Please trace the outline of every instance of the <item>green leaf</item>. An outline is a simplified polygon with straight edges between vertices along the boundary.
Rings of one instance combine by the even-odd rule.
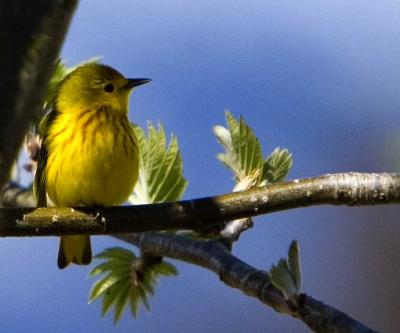
[[[270,271],[271,280],[272,284],[284,294],[285,298],[288,298],[296,292],[296,288],[287,261],[284,259],[280,259],[277,265],[273,265]]]
[[[117,271],[122,273],[123,270],[126,269],[127,264],[123,261],[119,260],[115,260],[109,259],[111,260],[106,261],[101,264],[98,265],[94,268],[92,270],[89,274],[90,277],[95,277],[95,276],[103,274],[110,271]]]
[[[104,295],[103,300],[101,314],[102,317],[104,317],[109,310],[110,310],[112,305],[116,302],[117,296],[120,289],[116,288],[110,288]]]
[[[238,122],[229,111],[226,111],[226,118],[228,129],[221,126],[216,126],[212,129],[218,140],[225,150],[225,153],[218,154],[217,157],[225,166],[232,170],[238,182],[247,176],[253,175],[257,170],[261,170],[263,163],[262,153],[260,143],[250,127],[246,123],[242,117]]]
[[[128,200],[134,204],[143,204],[175,201],[180,199],[187,187],[187,181],[183,175],[183,165],[178,143],[177,139],[173,134],[168,145],[167,144],[166,135],[163,127],[160,123],[157,130],[150,122],[148,125],[148,137],[140,127],[134,126],[135,131],[139,144],[140,155],[139,178],[136,186],[134,192]]]
[[[149,305],[147,294],[142,286],[140,286],[136,289],[138,289],[139,298],[145,307],[147,311],[150,311],[150,303]]]
[[[114,316],[114,324],[118,323],[122,317],[122,315],[127,304],[128,304],[129,298],[129,292],[131,287],[129,281],[125,281],[124,285],[120,287],[120,289],[117,295],[116,296]]]
[[[129,302],[132,315],[135,317],[137,316],[139,308],[140,302],[138,288],[132,288],[131,291]]]
[[[269,157],[264,160],[260,144],[252,129],[247,125],[243,118],[236,120],[229,111],[226,111],[227,128],[220,126],[214,126],[213,130],[219,142],[223,147],[226,152],[217,154],[217,159],[221,161],[224,165],[232,171],[235,177],[236,183],[234,191],[245,190],[257,186],[263,186],[269,183],[281,181],[286,177],[292,165],[292,156],[287,149],[276,148]]]
[[[154,295],[155,293],[154,285],[158,283],[157,282],[156,279],[153,279],[149,278],[147,279],[143,279],[143,281],[141,281],[141,285],[146,294]]]
[[[157,264],[152,265],[143,272],[137,273],[134,269],[137,265],[137,260],[143,259],[136,256],[132,251],[122,248],[115,247],[107,249],[94,257],[102,261],[94,267],[89,276],[104,276],[94,283],[89,298],[89,304],[102,297],[102,316],[109,312],[114,305],[114,323],[117,324],[122,317],[124,311],[128,304],[133,315],[136,316],[141,303],[148,311],[150,308],[148,297],[154,295],[159,276],[172,276],[177,274],[177,270],[172,264],[163,261]]]
[[[289,299],[293,296],[298,295],[301,291],[301,274],[299,252],[299,248],[297,242],[293,241],[289,249],[288,255],[288,259],[280,259],[277,265],[273,265],[269,272],[271,282],[274,286],[276,288],[281,291],[285,298]]]
[[[276,148],[269,157],[267,157],[264,163],[263,168],[262,175],[262,179],[269,183],[278,182],[284,180],[291,168],[293,163],[292,156],[287,149]]]
[[[99,280],[94,284],[90,293],[89,299],[89,303],[91,303],[99,297],[104,293],[108,292],[115,284],[119,283],[125,278],[126,274],[126,272],[122,273],[123,274],[118,274],[114,271],[103,278]]]
[[[94,258],[97,259],[113,259],[126,261],[130,262],[137,257],[135,255],[132,251],[121,247],[115,247],[113,248],[108,248],[103,251],[95,256]]]
[[[178,275],[178,271],[175,266],[167,262],[164,261],[157,265],[156,270],[157,274],[167,276],[174,276]]]
[[[296,241],[292,241],[292,242],[289,249],[288,258],[289,267],[292,274],[293,279],[295,283],[296,290],[300,291],[301,289],[302,280],[301,273],[301,266],[299,252],[299,246],[297,242]]]

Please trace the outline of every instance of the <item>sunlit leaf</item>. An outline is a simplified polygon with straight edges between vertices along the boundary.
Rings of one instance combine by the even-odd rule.
[[[220,143],[224,148],[226,152],[218,154],[217,157],[222,163],[232,170],[235,175],[237,181],[239,181],[248,175],[252,174],[256,170],[261,169],[263,162],[261,147],[257,138],[250,127],[245,122],[241,117],[238,122],[229,111],[226,111],[226,119],[228,127],[216,126],[214,128],[214,133]]]
[[[151,123],[148,123],[148,135],[140,127],[134,126],[135,131],[139,144],[140,155],[139,178],[133,193],[129,199],[132,204],[143,204],[174,201],[180,199],[184,192],[187,186],[187,181],[183,175],[183,165],[178,143],[177,139],[173,134],[168,145],[167,144],[166,135],[163,127],[160,123],[157,130]]]
[[[263,166],[262,177],[265,181],[270,183],[282,181],[286,177],[289,172],[291,168],[293,163],[292,156],[287,149],[276,148],[271,155],[267,157],[265,161]]]
[[[224,153],[219,153],[216,158],[232,171],[235,177],[236,183],[234,191],[245,190],[257,186],[262,186],[273,182],[282,181],[288,173],[292,165],[292,156],[287,150],[278,148],[274,150],[272,154],[264,160],[260,143],[252,130],[247,124],[242,117],[238,120],[228,111],[226,111],[227,128],[218,125],[213,128],[214,133],[225,151]]]

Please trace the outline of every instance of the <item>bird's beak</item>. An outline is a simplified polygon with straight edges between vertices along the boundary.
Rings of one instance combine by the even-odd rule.
[[[121,88],[127,89],[131,89],[138,86],[145,84],[151,81],[151,79],[144,78],[140,78],[138,79],[127,79],[127,83]]]

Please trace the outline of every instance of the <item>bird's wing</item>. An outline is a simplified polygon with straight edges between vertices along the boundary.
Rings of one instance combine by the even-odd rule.
[[[46,114],[40,123],[39,128],[40,135],[42,139],[38,160],[34,183],[34,191],[37,203],[37,207],[46,207],[47,205],[46,177],[46,168],[48,156],[48,151],[46,145],[47,138],[50,126],[56,118],[58,113],[56,110],[52,110]]]

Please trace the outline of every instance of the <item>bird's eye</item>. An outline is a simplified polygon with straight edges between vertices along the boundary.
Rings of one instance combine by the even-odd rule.
[[[104,88],[105,91],[109,93],[113,92],[114,88],[115,87],[111,84],[107,84]]]

